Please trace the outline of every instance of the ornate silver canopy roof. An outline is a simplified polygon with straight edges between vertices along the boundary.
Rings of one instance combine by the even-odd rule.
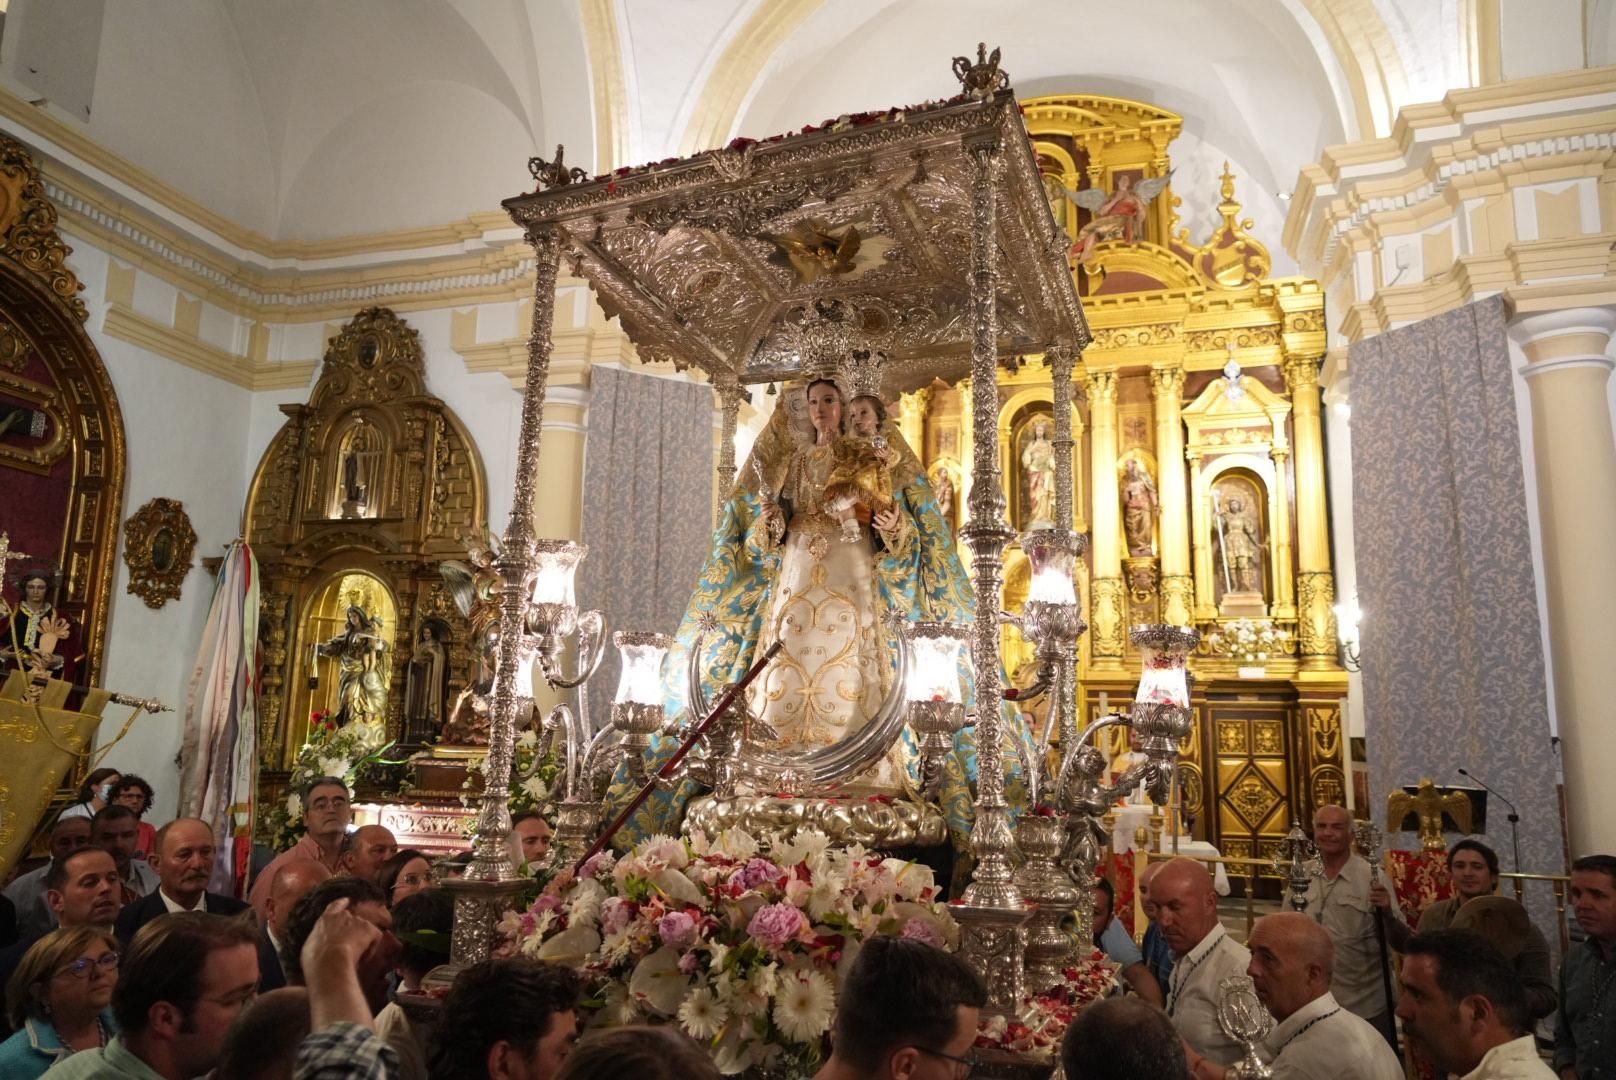
[[[1052,216],[1018,104],[1008,88],[927,105],[841,118],[822,127],[758,142],[738,139],[727,148],[592,179],[560,162],[530,161],[540,190],[503,202],[517,224],[557,228],[573,272],[591,283],[605,312],[618,318],[643,358],[705,369],[715,382],[757,383],[792,378],[798,370],[802,326],[827,317],[849,319],[853,346],[885,351],[888,393],[967,374],[973,341],[971,309],[972,163],[968,148],[985,140],[1003,145],[996,197],[998,350],[1001,358],[1040,352],[1057,344],[1081,351],[1090,338],[1065,257],[1067,238]]]

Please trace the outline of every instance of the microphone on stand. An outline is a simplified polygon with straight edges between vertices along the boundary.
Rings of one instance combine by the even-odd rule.
[[[1506,817],[1511,826],[1514,869],[1516,873],[1521,872],[1518,839],[1518,825],[1520,821],[1520,816],[1514,804],[1506,797],[1463,767],[1458,767],[1457,772],[1478,784],[1483,789],[1494,796],[1508,807],[1510,812]]]

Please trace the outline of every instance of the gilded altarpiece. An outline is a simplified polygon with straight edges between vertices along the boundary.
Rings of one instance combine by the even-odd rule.
[[[1342,708],[1347,678],[1338,664],[1317,372],[1325,350],[1322,289],[1312,279],[1271,276],[1271,260],[1236,198],[1236,178],[1225,165],[1209,233],[1198,242],[1178,219],[1169,148],[1183,119],[1146,103],[1074,94],[1023,101],[1053,212],[1074,239],[1074,274],[1094,336],[1073,378],[1082,399],[1073,418],[1074,528],[1090,533],[1091,547],[1079,574],[1090,631],[1080,642],[1081,713],[1089,718],[1127,707],[1138,679],[1138,660],[1126,633],[1131,623],[1164,622],[1195,625],[1203,638],[1192,664],[1196,732],[1185,747],[1180,772],[1183,811],[1194,818],[1193,833],[1232,856],[1260,857],[1320,804],[1346,800]],[[1019,532],[1037,526],[1035,427],[1053,415],[1048,367],[1032,361],[1000,373],[1000,432],[1011,523]],[[903,398],[900,414],[915,445],[924,445],[928,472],[968,459],[969,386],[939,383]],[[1016,612],[1026,597],[1025,556],[1014,546],[1006,554],[1004,606]],[[1004,657],[1013,683],[1030,679],[1032,648],[1007,626]],[[1148,193],[1122,227],[1091,228],[1121,190]],[[1245,655],[1234,632],[1242,627],[1269,634],[1266,656]]]
[[[399,755],[430,740],[433,726],[407,722],[404,713],[410,661],[425,626],[444,650],[448,700],[465,685],[476,661],[470,630],[440,572],[444,561],[466,559],[467,538],[482,539],[486,526],[486,482],[476,444],[453,412],[427,389],[424,356],[417,332],[387,308],[364,309],[329,342],[319,379],[307,403],[281,406],[287,419],[266,449],[249,494],[244,527],[261,565],[263,678],[260,705],[264,767],[270,793],[305,741],[312,713],[375,708],[385,737],[402,743]],[[336,640],[350,628],[350,622],[368,622],[368,665],[358,693],[343,693]]]
[[[39,168],[25,145],[0,133],[0,531],[6,538],[0,562],[4,602],[0,607],[0,682],[18,665],[12,657],[29,649],[19,613],[25,601],[51,619],[65,619],[68,633],[57,643],[52,677],[60,680],[29,705],[13,699],[0,705],[0,877],[22,853],[33,822],[44,818],[52,801],[67,803],[93,743],[105,695],[68,690],[67,685],[101,685],[127,460],[124,426],[116,391],[85,325],[88,315],[81,284],[67,260],[72,251],[57,230],[57,212],[46,195]],[[27,597],[28,580],[44,579],[43,596]]]

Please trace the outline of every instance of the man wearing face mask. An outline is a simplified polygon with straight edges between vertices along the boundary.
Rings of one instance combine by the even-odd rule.
[[[116,925],[118,939],[127,943],[142,926],[164,914],[203,910],[209,914],[234,915],[248,907],[237,899],[206,891],[212,875],[215,858],[213,831],[207,824],[197,819],[181,818],[167,824],[158,831],[156,853],[160,883],[157,890],[124,910]]]

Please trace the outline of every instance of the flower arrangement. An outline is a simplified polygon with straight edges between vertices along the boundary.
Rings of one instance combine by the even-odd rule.
[[[865,941],[879,934],[898,935],[957,948],[958,932],[927,867],[873,854],[855,844],[832,848],[826,835],[815,831],[757,836],[731,829],[710,840],[698,832],[687,840],[653,836],[619,859],[607,851],[590,858],[575,875],[559,875],[525,912],[508,914],[501,926],[509,951],[577,966],[598,990],[599,1023],[672,1022],[709,1047],[722,1073],[732,1076],[754,1067],[791,1075],[809,1075],[822,1063],[822,1043],[836,1010],[837,985]]]
[[[351,792],[370,766],[400,764],[384,757],[394,743],[390,741],[378,747],[368,744],[358,724],[339,728],[325,709],[311,713],[308,738],[296,757],[288,779],[288,793],[284,801],[271,807],[262,819],[262,829],[276,850],[285,850],[295,844],[302,836],[304,811],[301,795],[305,784],[316,777],[329,776],[343,778]]]
[[[1065,969],[1063,982],[1047,990],[1024,998],[1013,1019],[998,1015],[983,1019],[975,1046],[982,1049],[1040,1056],[1055,1056],[1067,1028],[1084,1007],[1110,994],[1115,987],[1116,965],[1095,949],[1088,957]]]
[[[1268,619],[1241,618],[1226,622],[1208,638],[1208,644],[1214,655],[1226,655],[1242,664],[1260,664],[1272,657],[1284,656],[1289,650],[1291,634]]]

